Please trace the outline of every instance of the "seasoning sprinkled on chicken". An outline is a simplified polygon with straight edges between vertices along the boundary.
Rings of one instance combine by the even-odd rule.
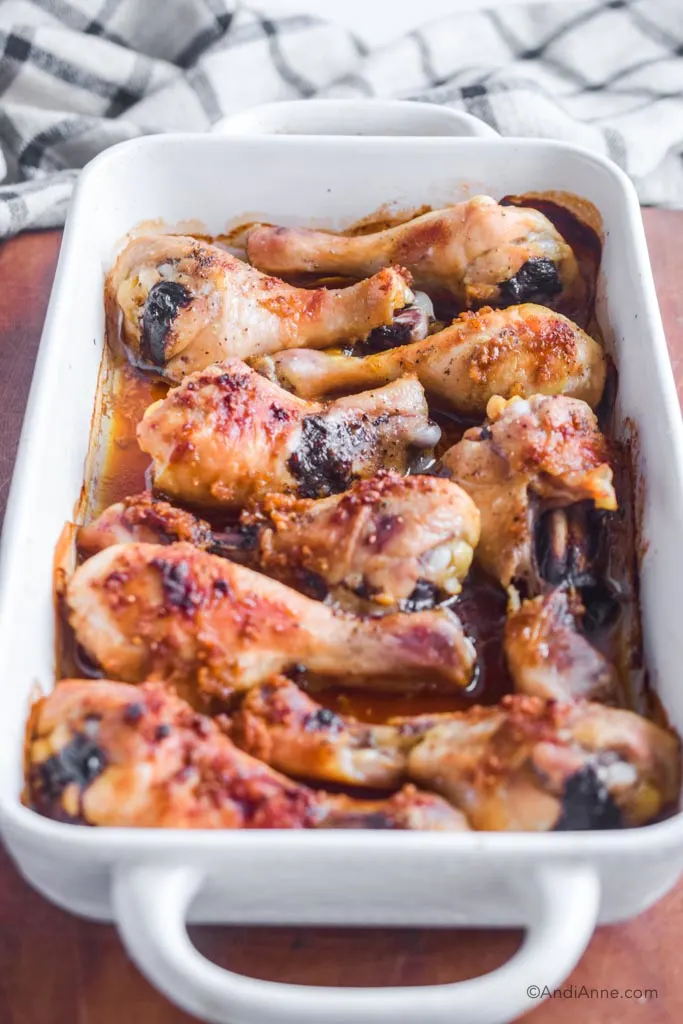
[[[59,683],[53,692],[33,707],[27,729],[27,804],[41,814],[62,821],[99,826],[230,829],[321,828],[464,830],[468,827],[463,815],[439,797],[408,786],[385,800],[360,800],[316,791],[292,781],[236,748],[212,720],[193,711],[191,707],[159,684],[148,684],[138,688],[115,682],[71,680]]]
[[[356,479],[374,476],[381,468],[406,471],[414,448],[431,448],[440,438],[440,428],[430,421],[423,389],[415,378],[400,379],[380,389],[326,403],[309,403],[294,397],[258,375],[239,360],[229,360],[187,377],[181,386],[170,391],[167,397],[149,407],[138,427],[138,443],[153,460],[155,489],[191,505],[209,508],[239,508],[273,493],[286,493],[308,498],[323,497],[347,490]]]
[[[364,339],[374,328],[393,324],[394,313],[413,302],[409,274],[397,268],[382,269],[370,279],[344,289],[299,289],[262,273],[220,248],[187,236],[159,235],[134,238],[120,255],[106,282],[106,299],[111,321],[121,321],[122,340],[132,362],[158,370],[165,378],[179,382],[187,374],[229,357],[244,359],[295,346],[325,347]]]
[[[108,676],[130,682],[163,679],[201,693],[225,697],[301,665],[324,677],[343,677],[350,686],[382,685],[398,692],[429,687],[455,691],[470,684],[474,667],[474,651],[456,615],[447,609],[365,618],[342,614],[254,571],[184,544],[162,546],[135,543],[107,548],[80,566],[69,581],[66,598],[70,622],[80,645]]]
[[[557,312],[529,303],[502,310],[482,309],[475,313],[464,313],[447,328],[420,341],[362,357],[296,348],[252,360],[257,371],[302,398],[315,399],[328,394],[379,386],[407,374],[414,374],[428,393],[443,406],[465,416],[482,416],[491,397],[503,397],[564,394],[597,406],[605,387],[606,363],[602,347],[575,324]]]
[[[256,226],[248,233],[247,246],[249,260],[256,268],[285,277],[302,273],[339,274],[358,278],[395,264],[408,268],[416,286],[434,297],[449,296],[462,310],[485,305],[505,306],[530,300],[549,305],[562,301],[567,307],[580,307],[584,301],[585,289],[574,253],[549,220],[537,210],[500,205],[490,197],[480,195],[458,204],[430,212],[386,230],[352,237],[299,228]]]
[[[461,441],[446,452],[441,461],[454,480],[473,498],[481,513],[481,534],[477,557],[483,568],[507,587],[514,580],[532,580],[534,576],[534,532],[537,515],[542,509],[567,506],[580,501],[591,501],[597,509],[616,510],[617,504],[606,441],[598,428],[596,416],[585,402],[562,396],[537,396],[527,399],[491,399],[487,407],[488,420],[482,427],[467,429]]]

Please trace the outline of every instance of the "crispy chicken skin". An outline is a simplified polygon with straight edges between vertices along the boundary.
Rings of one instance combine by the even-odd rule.
[[[158,683],[135,687],[114,682],[71,680],[61,683],[32,709],[26,736],[26,802],[39,813],[61,821],[99,826],[230,829],[247,828],[375,828],[459,830],[468,829],[464,817],[440,798],[408,786],[387,800],[364,801],[318,792],[291,781],[236,748],[212,720],[193,711],[191,707]]]
[[[449,295],[462,310],[485,305],[505,306],[530,300],[550,304],[559,300],[571,307],[580,307],[584,298],[584,287],[573,251],[544,215],[533,209],[501,206],[488,196],[475,196],[468,201],[424,214],[388,230],[352,237],[305,229],[257,226],[248,233],[247,250],[250,262],[262,270],[285,277],[308,272],[318,274],[339,274],[360,278],[397,263],[411,272],[416,286],[434,297]]]
[[[488,421],[484,426],[468,429],[461,441],[447,451],[441,460],[453,479],[470,494],[481,512],[481,536],[476,556],[484,569],[507,587],[514,579],[533,579],[533,540],[535,512],[540,508],[559,507],[590,499],[598,509],[615,510],[617,506],[605,439],[598,429],[596,417],[585,402],[562,396],[549,397],[536,395],[527,400],[492,398],[487,407]]]
[[[468,572],[479,535],[479,510],[466,492],[448,480],[424,476],[405,477],[384,470],[375,477],[357,482],[345,493],[317,501],[270,494],[261,505],[244,512],[236,530],[213,533],[207,523],[145,492],[109,507],[93,522],[79,529],[78,551],[87,558],[111,545],[138,541],[162,544],[183,541],[247,565],[319,599],[330,597],[351,608],[367,608],[375,612],[396,610],[400,605],[411,611],[434,604],[442,596],[457,594]]]
[[[337,614],[332,609],[258,573],[185,544],[162,546],[135,543],[107,548],[78,568],[68,584],[66,597],[69,619],[79,643],[109,676],[130,682],[160,679],[227,699],[235,690],[245,690],[279,672],[301,665],[322,676],[343,677],[347,685],[366,685],[368,679],[399,691],[431,685],[447,690],[468,685],[473,674],[474,652],[456,615],[445,609],[406,614],[400,613],[376,619]]]
[[[509,613],[505,628],[504,647],[507,664],[517,692],[552,700],[566,700],[585,699],[612,704],[620,703],[619,681],[615,667],[579,632],[577,619],[584,611],[578,594],[558,588],[523,603]]]
[[[320,597],[327,591],[339,601],[353,608],[361,598],[371,607],[394,611],[399,605],[409,610],[432,604],[440,597],[459,593],[462,579],[467,575],[479,536],[479,511],[469,495],[450,481],[426,476],[402,477],[395,473],[384,472],[370,479],[358,481],[346,493],[317,501],[279,496],[269,497],[255,515],[243,514],[242,521],[258,529],[255,553],[255,566],[272,576]]]
[[[483,415],[488,401],[495,395],[529,397],[534,394],[564,394],[584,400],[593,407],[600,401],[605,383],[606,366],[604,353],[600,345],[564,316],[542,306],[529,303],[501,310],[486,308],[459,316],[450,327],[417,342],[359,358],[347,355],[298,349],[258,358],[252,364],[263,375],[302,398],[313,399],[344,390],[349,391],[378,386],[408,374],[415,374],[426,391],[447,407],[463,415]]]
[[[499,707],[473,709],[435,726],[410,753],[408,775],[433,787],[462,810],[474,828],[482,830],[528,830],[535,831],[615,828],[649,823],[677,798],[680,781],[680,751],[678,738],[636,714],[596,704],[547,702],[527,696],[506,697]]]
[[[402,730],[390,724],[384,725],[365,724],[349,716],[342,716],[318,704],[292,681],[284,677],[276,677],[250,690],[231,719],[229,734],[239,747],[285,773],[320,781],[382,789],[394,789],[405,780],[408,750],[419,740],[419,728]]]
[[[373,476],[380,468],[406,470],[411,446],[431,447],[440,437],[440,429],[429,421],[424,391],[416,379],[401,379],[380,389],[326,403],[309,403],[290,395],[237,360],[228,360],[187,377],[182,385],[148,408],[137,430],[139,446],[152,457],[155,489],[191,505],[228,509],[241,507],[270,493],[292,493],[302,497],[321,497],[346,490],[355,479]]]
[[[167,544],[184,541],[203,549],[209,548],[214,541],[210,525],[190,512],[180,509],[165,501],[155,497],[149,490],[140,494],[126,498],[109,507],[92,522],[79,528],[77,536],[77,546],[80,555],[85,558],[90,557],[105,548],[118,544],[136,542]]]
[[[231,734],[238,744],[279,769],[311,779],[390,787],[410,779],[438,792],[462,810],[475,830],[534,831],[613,828],[646,824],[677,798],[680,772],[680,752],[677,737],[633,713],[583,702],[561,704],[524,696],[507,697],[496,707],[473,707],[467,711],[393,719],[383,726],[365,725],[323,709],[288,681],[275,680],[250,692],[232,723]]]
[[[262,273],[220,248],[186,236],[158,235],[134,238],[121,253],[107,279],[105,293],[110,322],[121,322],[121,338],[132,362],[157,369],[170,380],[180,381],[185,375],[228,357],[246,358],[291,347],[324,347],[365,338],[373,328],[392,324],[394,312],[412,302],[409,275],[397,268],[383,269],[373,277],[346,289],[297,289]]]

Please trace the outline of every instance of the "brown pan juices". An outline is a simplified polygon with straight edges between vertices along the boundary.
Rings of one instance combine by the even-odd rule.
[[[315,693],[315,699],[331,709],[369,722],[382,722],[391,717],[463,709],[475,704],[495,704],[512,689],[502,647],[507,595],[475,565],[463,586],[463,592],[450,602],[477,647],[477,671],[472,685],[463,693],[443,696],[426,690],[410,695],[345,688],[343,677],[324,684],[302,670],[295,681]],[[594,607],[586,606],[590,640],[616,661],[623,679],[641,680],[628,696],[628,704],[641,712],[653,709],[644,696],[637,593],[637,575],[631,454],[625,447],[614,444],[615,480],[622,511],[605,523],[595,516],[590,523],[595,532],[595,563],[601,578],[594,588]],[[146,489],[150,459],[138,447],[135,430],[147,407],[168,393],[168,384],[127,364],[118,335],[119,326],[108,303],[105,386],[102,401],[105,412],[92,436],[94,470],[87,484],[86,521],[90,521],[111,504]],[[542,193],[504,197],[503,204],[533,207],[547,215],[574,250],[587,285],[588,305],[583,311],[562,311],[593,328],[595,289],[602,245],[599,215],[589,203],[561,193]],[[63,610],[58,585],[58,677],[101,675],[75,644]],[[457,442],[471,424],[430,402],[430,413],[442,428],[443,436],[435,457]],[[363,219],[345,234],[361,234],[393,225],[430,210],[424,207],[398,215],[380,211]],[[616,381],[614,374],[599,413],[602,427],[610,432]],[[246,228],[242,225],[227,234],[214,239],[199,235],[194,237],[237,248]],[[350,279],[308,278],[294,283],[309,286],[351,284]],[[197,509],[215,528],[225,528],[227,516],[209,516]],[[225,709],[215,702],[210,710],[217,712]]]
[[[160,380],[136,370],[124,361],[113,367],[110,398],[111,406],[110,414],[111,423],[97,483],[91,495],[93,517],[110,505],[145,489],[145,478],[151,460],[138,446],[136,436],[137,426],[149,405],[165,396],[169,386]]]

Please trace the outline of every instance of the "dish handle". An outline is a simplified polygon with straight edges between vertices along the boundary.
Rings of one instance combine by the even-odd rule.
[[[431,103],[414,101],[367,99],[355,100],[319,99],[305,99],[267,103],[221,119],[213,125],[211,132],[222,135],[251,136],[269,134],[426,137],[431,136],[471,137],[498,137],[498,132],[472,114]]]
[[[481,977],[449,984],[414,987],[372,988],[337,988],[277,983],[246,977],[220,967],[203,957],[191,943],[186,928],[187,910],[205,881],[203,872],[193,867],[128,864],[115,868],[112,897],[117,928],[131,958],[152,983],[177,1005],[213,1024],[349,1024],[416,1024],[452,1024],[457,1020],[473,1024],[497,1024],[515,1019],[542,1001],[544,991],[556,989],[574,968],[589,942],[597,920],[600,901],[600,884],[596,869],[584,864],[544,865],[534,872],[525,940],[514,956],[504,965]]]

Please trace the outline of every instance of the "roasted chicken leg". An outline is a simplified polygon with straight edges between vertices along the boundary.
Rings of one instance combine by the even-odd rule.
[[[197,546],[248,565],[321,600],[329,596],[351,609],[392,610],[418,610],[436,603],[439,598],[458,593],[470,566],[479,535],[479,512],[473,501],[461,488],[447,480],[423,476],[404,477],[386,471],[370,479],[356,482],[347,493],[318,501],[273,495],[255,510],[243,513],[237,529],[213,533],[208,524],[146,492],[109,507],[93,522],[79,529],[78,549],[86,558],[111,545],[138,541],[160,543],[187,540]]]
[[[383,231],[352,237],[312,230],[269,226],[255,226],[247,236],[248,260],[259,269],[286,277],[303,273],[339,274],[360,278],[397,263],[408,268],[417,286],[437,299],[444,295],[454,300],[461,310],[486,305],[504,306],[525,301],[538,301],[546,305],[561,300],[567,308],[581,307],[585,290],[573,251],[545,216],[534,209],[502,206],[489,197],[480,195],[453,206],[433,211]]]
[[[350,716],[343,716],[319,704],[292,681],[284,677],[276,677],[250,689],[230,719],[229,733],[234,742],[253,756],[288,774],[317,781],[378,789],[395,789],[406,779],[408,752],[429,727],[430,721],[418,719],[415,728],[402,729],[390,723],[385,725],[366,724]]]
[[[560,704],[523,696],[506,697],[497,707],[473,707],[467,711],[392,719],[385,725],[367,725],[324,709],[287,680],[274,680],[251,691],[231,721],[231,736],[240,746],[280,770],[314,780],[390,788],[410,778],[442,794],[465,813],[473,828],[489,830],[532,830],[614,828],[648,823],[677,797],[680,772],[680,749],[675,735],[630,712],[584,702]]]
[[[605,356],[601,346],[565,317],[544,307],[528,303],[503,310],[484,309],[461,315],[451,326],[422,340],[364,357],[296,349],[258,358],[251,364],[263,375],[303,398],[318,398],[333,392],[350,391],[382,385],[405,374],[415,374],[426,391],[447,407],[463,415],[483,415],[488,401],[495,395],[529,397],[534,394],[567,394],[596,406],[603,393],[606,369]]]
[[[577,621],[583,610],[579,596],[560,587],[511,609],[506,623],[504,645],[507,662],[517,692],[546,699],[563,700],[586,699],[613,704],[620,703],[618,678],[615,668],[579,631]]]
[[[107,279],[105,294],[110,324],[121,323],[121,337],[132,362],[156,369],[169,379],[179,381],[187,374],[229,357],[246,358],[291,347],[323,347],[363,339],[375,328],[392,324],[394,312],[413,302],[409,275],[398,269],[382,269],[378,274],[351,287],[339,290],[294,288],[277,279],[266,276],[220,248],[186,236],[160,235],[134,238],[121,253]]]
[[[407,773],[411,779],[427,784],[462,810],[475,830],[552,830],[610,829],[647,824],[675,801],[680,786],[680,746],[677,737],[636,714],[596,704],[546,702],[537,698],[517,696],[504,698],[501,706],[473,709],[434,726],[410,752]]]
[[[84,560],[111,546],[135,542],[166,544],[177,542],[186,542],[204,550],[212,550],[214,546],[214,535],[209,523],[186,510],[180,509],[149,491],[145,491],[109,506],[94,521],[78,528],[77,536],[78,553]]]
[[[192,375],[160,401],[149,407],[137,429],[139,446],[153,458],[155,488],[186,503],[205,507],[236,508],[275,492],[314,498],[342,492],[357,478],[373,476],[381,468],[406,470],[411,447],[432,447],[440,437],[440,429],[429,421],[424,391],[416,379],[401,379],[383,388],[325,404],[305,402],[286,393],[238,360],[229,360]]]
[[[72,680],[59,683],[53,692],[33,706],[26,733],[26,803],[41,814],[62,821],[100,826],[231,829],[250,828],[382,828],[438,830],[462,830],[468,827],[463,815],[440,798],[408,786],[387,800],[362,801],[315,791],[286,778],[236,748],[211,719],[195,713],[192,708],[158,683],[137,688],[116,682]]]
[[[447,691],[465,686],[471,681],[475,654],[456,615],[445,609],[406,614],[400,613],[376,619],[337,614],[332,609],[260,574],[182,543],[166,546],[135,543],[106,548],[77,569],[65,590],[69,619],[79,643],[108,676],[134,683],[159,678],[189,689],[226,698],[275,674],[301,665],[324,677],[343,678],[347,686],[379,685],[398,690],[438,687]]]
[[[467,576],[479,536],[479,511],[470,496],[450,481],[421,475],[406,477],[384,472],[373,478],[356,482],[346,493],[317,501],[276,496],[267,499],[255,515],[243,514],[243,526],[256,528],[256,567],[319,598],[327,590],[337,601],[353,610],[360,600],[376,613],[377,608],[415,610],[429,607],[442,598],[461,592],[461,581]]]
[[[492,398],[487,407],[488,421],[484,426],[468,429],[462,439],[445,454],[442,460],[452,477],[475,501],[481,513],[481,534],[477,557],[484,569],[506,586],[516,579],[534,581],[534,532],[535,514],[539,509],[564,506],[586,500],[592,501],[597,509],[615,510],[617,506],[605,440],[598,428],[595,415],[585,402],[561,396],[548,397],[536,395],[527,400],[519,398],[507,402],[500,398]]]

